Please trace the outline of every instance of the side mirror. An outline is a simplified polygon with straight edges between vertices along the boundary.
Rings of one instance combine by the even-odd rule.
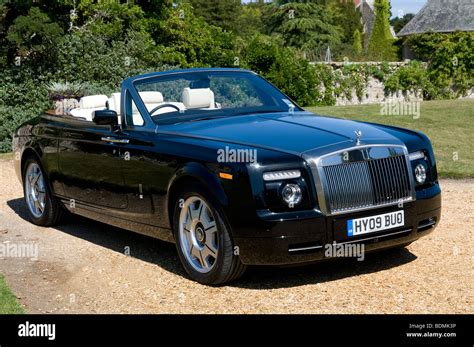
[[[118,125],[118,116],[116,112],[112,110],[106,109],[102,110],[97,110],[93,112],[93,122],[98,125],[109,125],[113,127]]]

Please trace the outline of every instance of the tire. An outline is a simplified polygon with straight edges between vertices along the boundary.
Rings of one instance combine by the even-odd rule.
[[[27,158],[23,167],[23,185],[24,199],[30,221],[34,224],[47,227],[52,226],[58,223],[63,213],[63,208],[57,198],[52,195],[46,176],[42,167],[38,160],[33,157]],[[35,180],[30,178],[34,177],[33,172],[41,176]],[[34,204],[37,199],[38,203]],[[32,181],[36,182],[34,185]]]
[[[228,225],[225,221],[225,216],[218,203],[214,201],[204,188],[198,184],[187,184],[176,194],[173,215],[173,228],[179,259],[190,278],[200,283],[208,285],[219,285],[235,280],[243,275],[247,267],[240,260],[239,256],[234,251],[234,245]]]

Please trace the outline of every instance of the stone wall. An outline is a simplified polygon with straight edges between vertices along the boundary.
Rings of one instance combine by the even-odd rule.
[[[347,95],[339,96],[335,95],[336,101],[336,105],[348,105],[371,104],[376,104],[388,101],[421,101],[423,98],[421,92],[415,92],[403,93],[400,91],[395,93],[385,94],[385,86],[380,80],[374,77],[370,76],[366,82],[364,90],[360,99],[354,89],[352,92],[352,97],[348,97]],[[379,67],[381,66],[381,62],[332,62],[328,63],[322,62],[313,63],[313,65],[322,64],[330,66],[333,70],[335,72],[342,69],[346,65],[371,65]],[[404,62],[396,62],[388,63],[391,73],[402,66],[408,64],[408,61]]]

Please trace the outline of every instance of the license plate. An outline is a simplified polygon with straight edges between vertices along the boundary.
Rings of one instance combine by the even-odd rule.
[[[368,217],[361,218],[357,219],[347,220],[347,228],[348,236],[352,237],[374,232],[386,230],[404,226],[404,211],[398,211],[389,213]]]

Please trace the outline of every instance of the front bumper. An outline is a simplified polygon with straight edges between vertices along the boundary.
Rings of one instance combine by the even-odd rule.
[[[275,215],[264,215],[252,226],[233,225],[234,240],[238,248],[240,259],[244,264],[253,265],[288,265],[315,262],[328,259],[325,254],[328,245],[336,245],[352,243],[363,243],[365,252],[369,252],[408,244],[432,232],[441,219],[441,191],[438,183],[418,192],[416,201],[408,203],[403,206],[405,213],[405,223],[403,227],[349,238],[345,226],[347,220],[392,212],[399,210],[399,206],[394,206],[335,216],[325,216],[316,212],[310,214],[295,214],[277,219]]]

